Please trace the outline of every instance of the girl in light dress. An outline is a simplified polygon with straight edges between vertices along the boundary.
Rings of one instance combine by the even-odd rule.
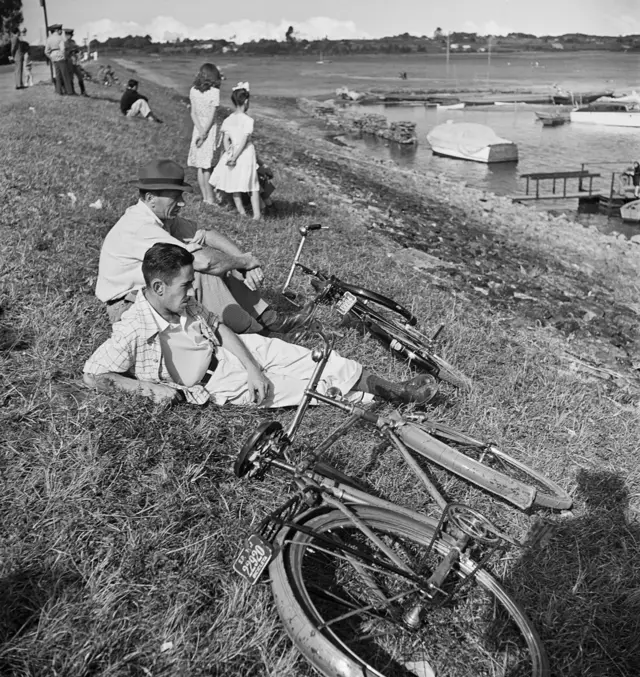
[[[251,138],[254,127],[254,120],[245,113],[249,107],[249,83],[243,82],[233,88],[231,99],[235,107],[235,111],[225,119],[221,126],[221,130],[225,152],[221,157],[211,176],[210,182],[216,189],[232,194],[237,211],[241,214],[246,214],[242,199],[242,193],[250,193],[254,221],[261,219],[261,209],[260,186],[258,176],[259,161]]]
[[[219,89],[221,81],[220,72],[214,64],[206,63],[201,66],[190,91],[191,116],[194,126],[187,164],[197,168],[198,183],[203,197],[203,202],[207,204],[214,204],[214,191],[209,182],[214,164],[214,155],[219,142],[217,121],[220,99]]]

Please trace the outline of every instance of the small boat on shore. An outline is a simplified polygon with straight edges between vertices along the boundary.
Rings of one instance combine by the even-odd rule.
[[[620,212],[621,216],[624,221],[640,223],[640,200],[635,200],[625,204],[620,207]]]
[[[590,103],[602,97],[609,97],[613,94],[613,90],[595,92],[577,93],[562,90],[558,88],[555,94],[551,95],[552,102],[556,105],[582,105]]]
[[[487,126],[475,123],[455,123],[450,119],[446,124],[437,125],[427,135],[427,139],[430,144],[434,154],[453,158],[485,163],[518,162],[518,149],[515,143],[497,136],[493,130]]]
[[[640,103],[631,102],[604,101],[591,103],[587,106],[577,108],[570,113],[571,122],[611,126],[630,127],[640,127]]]
[[[569,121],[569,115],[561,112],[548,112],[536,111],[535,114],[538,119],[542,122],[543,126],[547,126],[549,127],[562,125]]]

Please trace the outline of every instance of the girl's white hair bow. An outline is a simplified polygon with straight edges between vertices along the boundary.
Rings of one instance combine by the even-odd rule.
[[[232,91],[243,89],[247,91],[249,91],[249,83],[247,82],[239,82],[237,85],[232,88]]]

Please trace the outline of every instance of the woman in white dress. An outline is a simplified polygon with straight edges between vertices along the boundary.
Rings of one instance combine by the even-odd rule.
[[[213,189],[209,182],[214,164],[214,154],[219,143],[218,134],[217,113],[220,101],[219,89],[221,80],[220,74],[216,66],[210,63],[205,63],[200,69],[190,91],[191,116],[194,126],[187,164],[197,168],[198,182],[205,204],[214,204],[214,194]]]
[[[239,213],[246,214],[242,199],[242,193],[250,193],[254,221],[261,219],[261,205],[257,155],[251,138],[254,127],[254,120],[245,113],[249,107],[249,84],[244,82],[233,88],[231,99],[236,110],[224,120],[220,130],[222,134],[225,151],[211,175],[210,183],[217,189],[233,195],[234,202]]]

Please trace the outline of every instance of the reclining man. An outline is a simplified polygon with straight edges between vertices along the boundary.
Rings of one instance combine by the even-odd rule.
[[[142,272],[146,286],[138,293],[133,304],[113,327],[112,336],[94,352],[84,366],[84,382],[101,390],[115,388],[148,396],[159,402],[185,400],[190,403],[203,405],[210,400],[219,405],[229,403],[243,405],[255,403],[264,407],[296,406],[301,399],[315,366],[308,349],[276,339],[254,334],[239,336],[203,307],[193,296],[194,271],[192,254],[183,247],[168,243],[156,243],[146,252],[142,265]],[[399,403],[426,403],[433,397],[431,376],[420,376],[403,383],[392,383],[363,370],[360,364],[332,353],[318,388],[321,393],[333,386],[345,393],[354,392],[366,393]]]
[[[260,262],[251,252],[243,252],[230,240],[216,230],[197,230],[195,224],[178,215],[184,204],[182,197],[184,191],[192,192],[191,186],[184,181],[184,169],[172,160],[156,160],[140,167],[138,186],[140,196],[137,204],[129,208],[108,233],[102,245],[96,287],[96,296],[107,305],[107,312],[112,323],[118,321],[124,310],[132,304],[139,289],[144,286],[141,264],[146,251],[157,242],[173,243],[194,252],[195,285],[196,299],[237,334],[266,331],[286,333],[302,326],[309,312],[303,312],[287,316],[275,311],[262,299],[258,290],[264,278]]]

